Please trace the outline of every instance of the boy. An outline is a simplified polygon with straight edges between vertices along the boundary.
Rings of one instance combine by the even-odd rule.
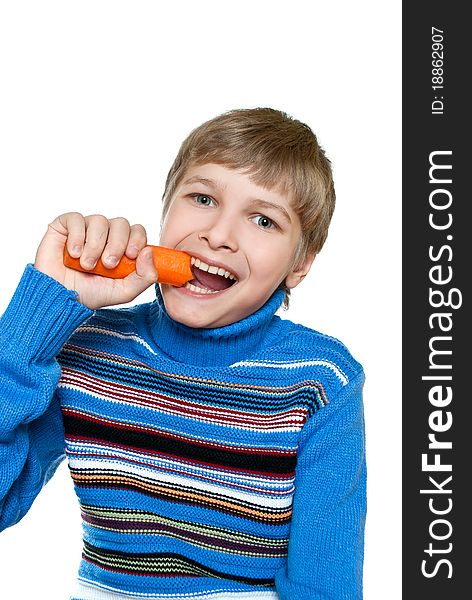
[[[97,309],[130,301],[157,280],[143,226],[130,226],[126,220],[68,213],[55,219],[39,246],[34,267],[29,266],[1,322],[3,415],[0,430],[2,528],[18,522],[66,453],[83,514],[84,548],[75,600],[128,600],[132,598],[240,600],[359,600],[362,596],[362,566],[365,507],[365,467],[362,398],[363,370],[339,341],[273,315],[305,276],[324,241],[335,204],[330,166],[309,127],[273,109],[233,110],[201,125],[183,143],[165,183],[161,245],[186,251],[192,256],[194,279],[183,287],[156,286],[156,302],[112,310]],[[99,258],[112,268],[123,254],[137,259],[136,273],[118,281],[66,269],[62,263],[63,245],[90,270]]]

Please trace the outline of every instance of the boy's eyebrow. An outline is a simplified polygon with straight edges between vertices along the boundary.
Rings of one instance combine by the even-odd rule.
[[[218,190],[222,190],[222,187],[217,181],[210,178],[201,177],[201,176],[196,175],[191,177],[183,182],[184,185],[195,183],[199,183],[207,185],[214,188]]]
[[[289,223],[293,222],[292,221],[289,214],[285,208],[279,204],[270,202],[262,199],[252,199],[252,204],[257,207],[263,209],[273,209],[279,212],[280,215]]]

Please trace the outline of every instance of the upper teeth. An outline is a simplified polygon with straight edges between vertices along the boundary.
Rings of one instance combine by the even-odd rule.
[[[200,269],[208,272],[212,274],[217,274],[226,278],[233,280],[237,279],[233,274],[221,267],[218,267],[213,265],[209,265],[197,258],[191,257],[191,264]]]

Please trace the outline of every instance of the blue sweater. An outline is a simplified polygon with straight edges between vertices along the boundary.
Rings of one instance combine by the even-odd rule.
[[[82,511],[84,530],[83,554],[75,600],[130,600],[135,597],[168,600],[358,600],[362,598],[363,533],[366,508],[364,434],[362,399],[363,370],[339,341],[274,315],[283,300],[283,292],[276,292],[260,310],[240,322],[213,330],[195,330],[174,322],[166,313],[159,292],[155,302],[124,309],[91,311],[76,301],[76,295],[29,265],[0,323],[2,412],[0,419],[0,527],[5,528],[19,521],[66,455]]]

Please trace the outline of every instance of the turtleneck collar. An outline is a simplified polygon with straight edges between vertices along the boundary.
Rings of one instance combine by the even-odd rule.
[[[178,362],[199,366],[217,367],[228,366],[250,356],[276,334],[275,330],[280,320],[274,315],[283,302],[284,296],[284,290],[277,290],[259,310],[238,322],[214,329],[195,329],[182,324],[172,319],[167,312],[158,286],[156,286],[156,300],[151,304],[149,318],[152,337],[160,350],[172,359]]]

